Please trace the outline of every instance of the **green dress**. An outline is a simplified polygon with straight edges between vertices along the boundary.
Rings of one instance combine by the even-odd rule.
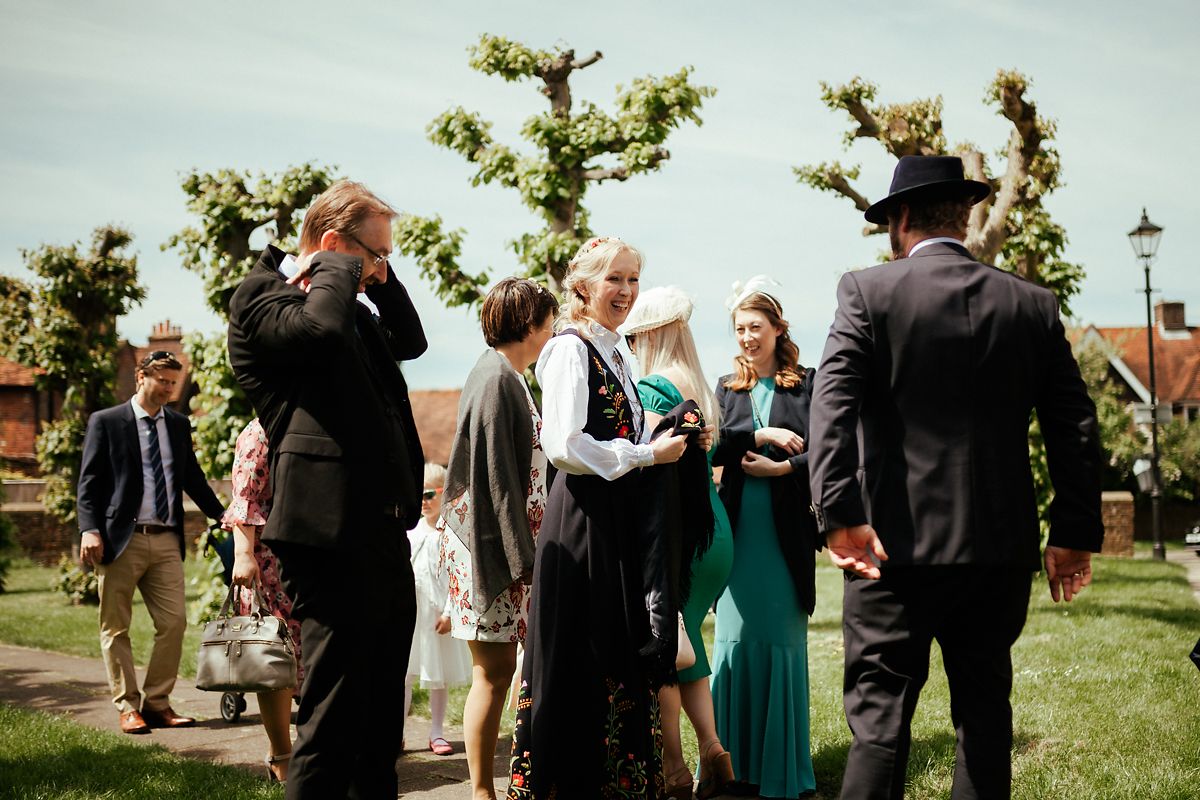
[[[710,500],[714,515],[714,532],[711,546],[694,563],[690,598],[682,611],[685,629],[696,654],[696,664],[679,672],[679,682],[685,683],[708,677],[712,672],[700,629],[708,610],[725,586],[734,559],[732,531],[726,511],[712,482],[711,449],[708,454]],[[645,411],[664,416],[684,400],[679,391],[668,379],[653,373],[639,381],[637,388],[640,401]]]
[[[736,778],[758,785],[760,797],[793,798],[816,788],[810,752],[809,685],[807,654],[807,614],[801,606],[778,542],[772,511],[769,479],[746,476],[736,526],[735,558],[727,589],[718,600],[712,688],[718,736],[731,755]],[[774,379],[761,378],[750,391],[760,419],[769,420],[774,391]]]

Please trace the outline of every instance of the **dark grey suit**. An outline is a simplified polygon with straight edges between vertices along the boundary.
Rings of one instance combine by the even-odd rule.
[[[1011,647],[1025,622],[1032,571],[1039,569],[1040,532],[1028,448],[1028,426],[1035,409],[1045,443],[1055,497],[1049,509],[1049,544],[1096,552],[1101,546],[1100,487],[1101,456],[1095,412],[1064,333],[1051,292],[975,260],[958,245],[935,242],[906,259],[843,276],[838,288],[838,307],[814,389],[809,443],[812,497],[821,532],[868,523],[875,528],[889,557],[877,582],[848,575],[845,588],[846,710],[853,737],[842,797],[899,797],[902,793],[911,717],[928,668],[930,640],[940,641],[950,684],[959,751],[954,796],[1008,796],[1011,735]]]

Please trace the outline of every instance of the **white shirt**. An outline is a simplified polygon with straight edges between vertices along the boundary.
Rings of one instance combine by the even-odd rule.
[[[130,402],[135,417],[141,457],[143,484],[142,500],[136,521],[139,524],[153,524],[172,525],[176,524],[172,499],[175,495],[173,477],[173,456],[166,425],[164,411],[160,408],[157,414],[153,417],[158,435],[159,447],[166,485],[170,518],[166,520],[159,519],[155,507],[155,482],[150,453],[150,438],[148,426],[143,420],[151,417],[138,403],[135,396]]]
[[[909,258],[918,251],[926,246],[938,243],[944,243],[955,244],[961,246],[965,246],[962,240],[951,237],[934,237],[920,241],[911,247],[908,253]]]
[[[616,370],[614,355],[621,336],[592,321],[583,331],[604,359],[607,368],[620,378],[638,434],[639,444],[622,438],[600,441],[582,431],[586,424],[589,399],[589,361],[587,345],[576,336],[562,335],[552,338],[540,355],[535,371],[542,393],[542,420],[541,443],[546,456],[555,467],[570,474],[594,474],[609,480],[615,480],[634,469],[652,465],[654,457],[636,388],[627,362],[623,370]]]

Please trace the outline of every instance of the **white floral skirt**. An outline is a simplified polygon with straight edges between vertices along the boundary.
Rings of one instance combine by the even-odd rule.
[[[477,609],[478,601],[472,596],[473,574],[471,554],[455,532],[440,519],[437,527],[443,534],[439,540],[442,548],[441,563],[449,578],[448,604],[452,628],[451,634],[455,639],[505,643],[524,642],[530,605],[530,587],[517,580],[482,610]],[[469,504],[469,497],[465,494],[454,505]]]

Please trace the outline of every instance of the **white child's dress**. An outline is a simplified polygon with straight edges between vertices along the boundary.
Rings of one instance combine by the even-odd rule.
[[[416,607],[416,621],[407,673],[418,677],[422,687],[435,689],[471,683],[471,657],[466,643],[452,637],[449,633],[442,635],[436,632],[435,625],[445,606],[448,588],[447,577],[439,577],[439,538],[441,534],[422,518],[408,534],[415,581]]]

